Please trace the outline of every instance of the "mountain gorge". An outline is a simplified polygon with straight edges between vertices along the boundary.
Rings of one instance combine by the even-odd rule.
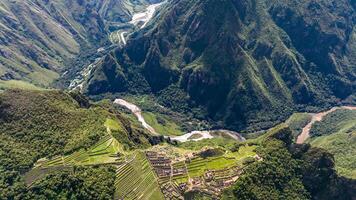
[[[355,91],[355,12],[349,0],[337,1],[245,1],[223,0],[191,1],[187,0],[179,1],[172,0],[167,3],[154,18],[152,23],[142,31],[132,34],[125,48],[119,48],[106,56],[97,66],[87,82],[86,91],[92,95],[109,92],[153,93],[162,98],[162,104],[172,107],[173,100],[165,97],[184,97],[189,105],[194,107],[199,106],[206,108],[207,116],[222,126],[240,130],[250,125],[266,128],[290,114],[293,110],[311,105],[324,105],[333,104],[352,95]]]
[[[130,20],[131,16],[135,9],[142,9],[149,1],[142,0],[104,1],[57,0],[53,1],[42,0],[16,1],[5,0],[0,2],[0,23],[1,27],[0,34],[0,79],[5,80],[13,79],[22,80],[33,83],[40,86],[50,86],[54,80],[58,79],[61,73],[68,69],[76,67],[72,66],[75,59],[81,55],[87,56],[96,52],[97,48],[110,44],[107,37],[110,31]]]
[[[90,0],[0,0],[0,200],[32,199],[111,200],[191,200],[212,199],[265,200],[297,199],[304,200],[354,200],[356,192],[356,7],[355,0]]]

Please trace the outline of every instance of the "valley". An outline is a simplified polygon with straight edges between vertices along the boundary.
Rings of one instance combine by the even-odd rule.
[[[29,0],[25,2],[18,0],[4,0],[0,6],[0,200],[24,199],[153,200],[249,199],[353,200],[356,189],[356,121],[355,70],[356,62],[355,7],[351,0],[317,0],[312,2],[304,0],[261,1],[249,0],[87,0]]]
[[[356,106],[344,106],[340,107],[334,107],[327,111],[322,112],[318,113],[312,113],[310,114],[312,117],[311,121],[304,127],[303,127],[302,131],[298,137],[296,142],[297,144],[301,144],[305,142],[310,136],[310,131],[312,127],[312,126],[315,122],[319,122],[323,120],[324,117],[333,112],[340,109],[349,110],[356,110]]]

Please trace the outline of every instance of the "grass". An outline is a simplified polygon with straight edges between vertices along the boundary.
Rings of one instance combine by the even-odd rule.
[[[356,131],[355,131],[350,134],[340,133],[330,134],[332,135],[321,136],[311,140],[311,145],[326,149],[335,156],[336,168],[337,172],[341,175],[349,178],[356,179]]]
[[[164,199],[163,195],[161,192],[155,173],[150,165],[148,160],[143,152],[134,152],[131,158],[128,158],[128,160],[132,160],[120,166],[117,170],[117,177],[115,183],[117,195],[119,199],[137,200],[135,199]]]
[[[349,178],[356,179],[356,111],[346,110],[338,110],[328,115],[320,122],[316,123],[312,127],[311,132],[313,136],[309,141],[312,146],[320,147],[325,149],[334,155],[335,159],[336,168],[337,172],[341,175]]]
[[[143,112],[143,116],[147,123],[153,127],[158,133],[162,135],[172,136],[178,135],[182,135],[183,133],[178,125],[171,121],[167,118],[160,114],[155,114],[151,112]]]
[[[30,83],[24,81],[14,80],[7,80],[9,81],[0,80],[0,90],[11,89],[16,89],[33,90],[43,90],[43,88],[41,88]]]
[[[311,121],[312,117],[310,114],[306,113],[294,113],[287,121],[286,123],[290,128],[292,131],[293,137],[296,138],[301,132],[303,128],[304,127]]]
[[[239,148],[239,151],[235,152],[228,152],[226,153],[222,156],[214,157],[210,157],[205,159],[201,158],[197,158],[193,159],[190,163],[187,163],[188,171],[190,177],[198,177],[203,175],[206,170],[218,170],[232,167],[237,166],[243,166],[243,160],[249,157],[256,155],[257,154],[253,151],[256,149],[256,146],[243,146]]]
[[[118,121],[108,118],[107,120],[106,118],[106,121],[104,125],[106,125],[104,126],[110,129],[110,130],[117,131],[121,130],[121,127]]]
[[[232,147],[236,144],[236,140],[230,138],[218,137],[220,138],[206,139],[198,141],[190,141],[182,143],[179,143],[179,147],[184,149],[193,150],[199,150],[205,147],[220,147],[227,148]]]
[[[72,154],[64,156],[58,156],[42,164],[41,167],[48,167],[67,166],[90,165],[97,165],[102,164],[117,163],[122,161],[118,155],[118,153],[124,153],[122,146],[117,140],[110,135],[108,135],[103,138],[96,144],[94,146],[87,150],[82,149]]]

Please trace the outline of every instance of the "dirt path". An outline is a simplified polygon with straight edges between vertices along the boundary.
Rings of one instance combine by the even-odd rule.
[[[310,136],[310,131],[313,124],[320,121],[327,115],[339,109],[356,110],[356,106],[343,106],[341,107],[334,107],[329,110],[323,112],[317,113],[312,113],[312,118],[310,122],[303,128],[301,134],[298,136],[296,144],[301,144],[305,142]]]
[[[141,123],[143,127],[149,131],[152,135],[156,135],[156,136],[160,135],[155,131],[156,130],[147,123],[142,115],[142,113],[141,109],[137,106],[122,99],[116,99],[114,102],[114,103],[125,107],[131,111],[137,118],[140,123]]]

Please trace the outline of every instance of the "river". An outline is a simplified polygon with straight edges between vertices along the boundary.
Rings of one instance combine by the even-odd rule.
[[[343,106],[341,107],[334,107],[326,111],[318,113],[311,113],[312,117],[311,121],[303,128],[301,133],[297,138],[296,144],[303,144],[309,137],[310,139],[310,131],[313,124],[320,121],[327,115],[339,109],[345,109],[352,110],[356,110],[356,106]]]
[[[136,13],[133,14],[131,21],[128,22],[128,24],[132,24],[140,29],[144,28],[149,22],[153,17],[156,11],[165,1],[163,2],[149,5],[144,11]],[[68,89],[73,90],[78,89],[82,92],[84,83],[87,78],[95,68],[97,64],[102,58],[99,57],[92,63],[83,68],[70,83]],[[126,45],[127,41],[126,37],[129,36],[129,31],[124,29],[120,30],[118,30],[109,34],[109,40],[113,43],[114,43],[112,38],[114,38],[118,37],[119,39],[119,45],[124,46]],[[101,47],[96,51],[100,52],[105,51],[105,47]],[[66,71],[63,75],[65,75]]]
[[[233,131],[220,129],[222,130],[213,130],[197,131],[193,131],[180,136],[166,136],[166,138],[170,138],[172,140],[181,142],[194,141],[199,141],[205,139],[211,139],[217,137],[219,137],[219,135],[225,135],[230,137],[238,141],[245,141],[245,138],[243,137],[238,133]],[[124,107],[131,111],[146,130],[147,130],[153,135],[157,136],[159,135],[156,130],[147,123],[144,118],[142,114],[142,110],[136,105],[129,102],[123,99],[115,99],[114,103],[116,104]]]

